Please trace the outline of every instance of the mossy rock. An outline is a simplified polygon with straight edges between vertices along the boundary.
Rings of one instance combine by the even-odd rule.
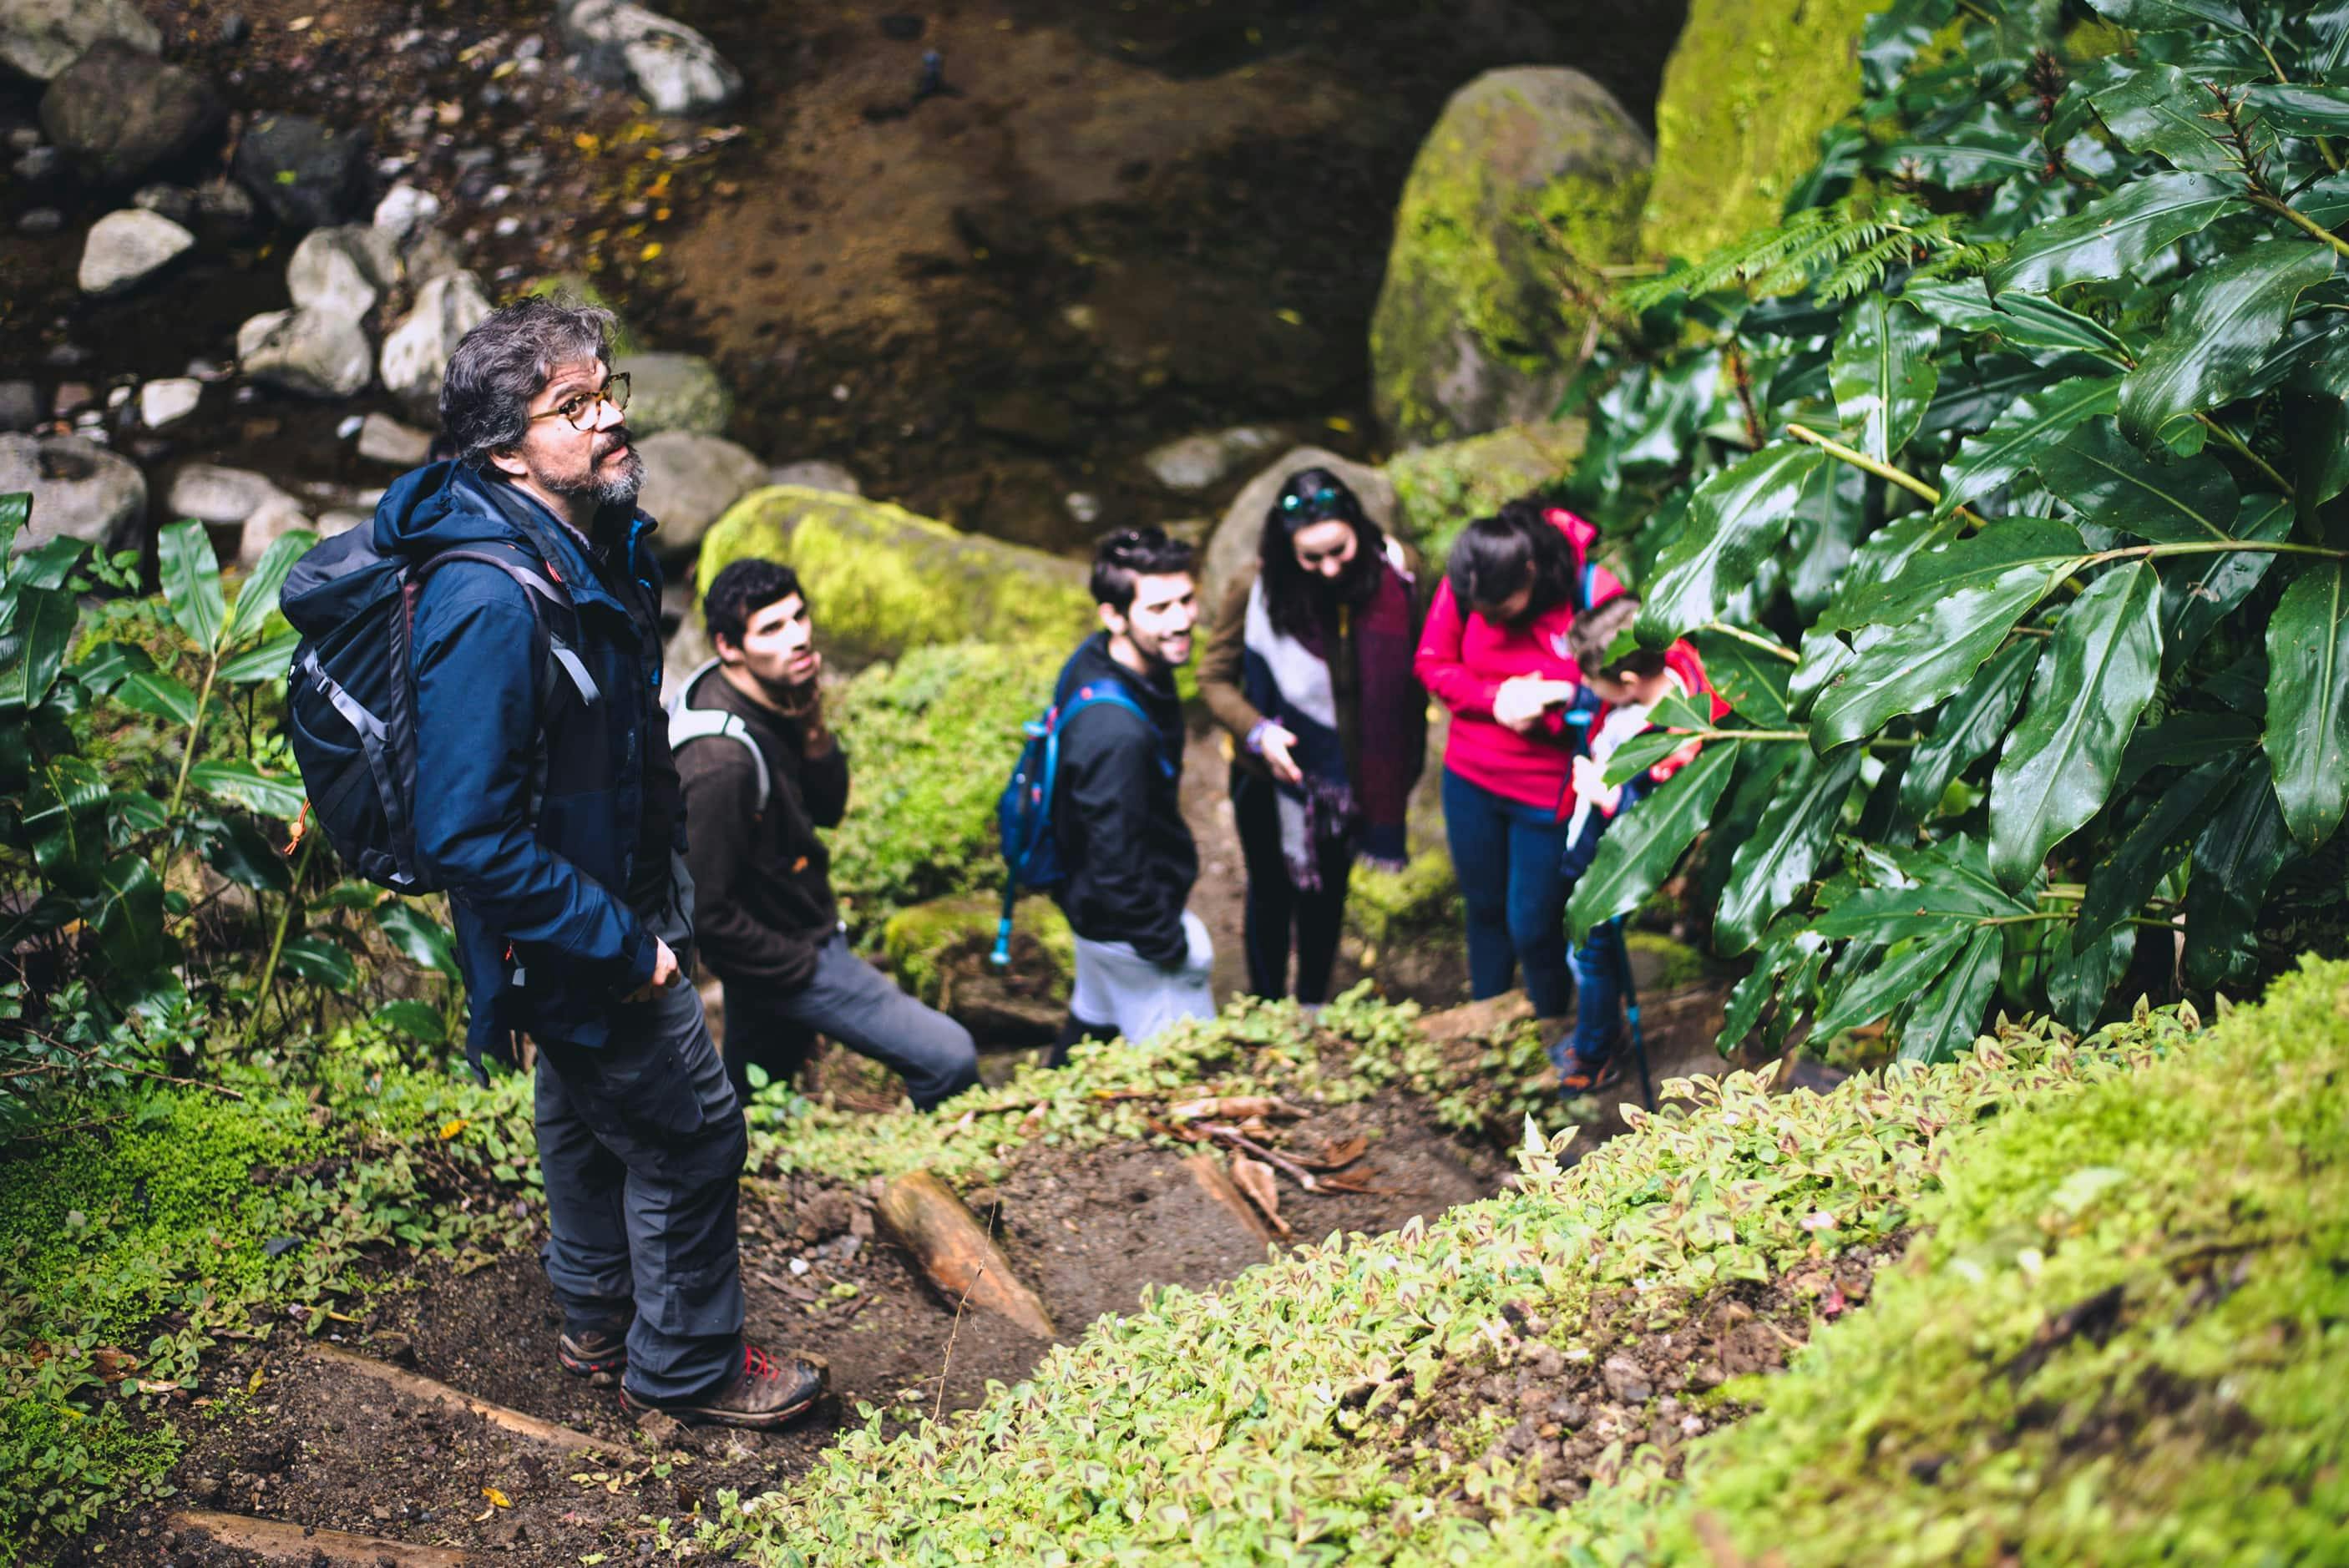
[[[1787,191],[1817,161],[1819,135],[1860,102],[1857,51],[1867,16],[1884,8],[1889,0],[1691,0],[1687,18],[1666,68],[1656,108],[1657,149],[1654,175],[1640,225],[1640,249],[1649,254],[1694,259],[1749,232],[1778,222]]]
[[[587,275],[578,273],[559,273],[535,280],[524,293],[530,297],[561,297],[612,312],[615,320],[610,350],[616,359],[646,353],[646,346],[636,335],[618,305]]]
[[[944,972],[941,962],[964,950],[991,947],[1000,913],[1000,900],[982,893],[941,899],[903,909],[889,918],[882,927],[880,946],[902,985],[928,1004],[937,1006]],[[1033,896],[1022,899],[1014,911],[1015,943],[1021,936],[1031,938],[1045,967],[1064,993],[1074,968],[1073,933],[1065,916],[1049,898]]]
[[[1647,139],[1616,100],[1591,77],[1565,67],[1518,67],[1485,73],[1454,94],[1415,158],[1397,211],[1393,243],[1371,327],[1373,407],[1397,447],[1443,442],[1550,416],[1570,377],[1588,315],[1561,287],[1568,265],[1588,268],[1626,259],[1633,250],[1652,153]]]
[[[713,364],[702,356],[681,353],[641,352],[615,357],[614,369],[631,377],[631,398],[626,414],[629,430],[639,438],[672,429],[708,435],[722,435],[732,412],[732,398]]]
[[[774,486],[755,490],[730,508],[705,535],[698,561],[696,593],[703,593],[725,564],[746,556],[771,558],[792,565],[806,585],[825,647],[851,663],[892,656],[910,647],[976,637],[999,645],[1040,643],[1071,648],[1096,625],[1083,565],[1040,552],[961,531],[885,502],[802,487]]]
[[[1422,548],[1432,565],[1440,568],[1453,540],[1468,521],[1495,513],[1503,503],[1557,480],[1573,467],[1586,443],[1588,429],[1582,419],[1514,425],[1492,433],[1398,454],[1385,468],[1398,501],[1398,529]]]
[[[1708,966],[1702,955],[1693,948],[1663,934],[1628,927],[1624,936],[1638,985],[1644,990],[1660,992],[1682,989],[1701,983],[1707,975]]]
[[[1346,915],[1350,926],[1373,952],[1395,941],[1433,931],[1457,930],[1461,923],[1458,885],[1449,854],[1439,848],[1416,854],[1402,871],[1381,870],[1357,862],[1350,880]]]

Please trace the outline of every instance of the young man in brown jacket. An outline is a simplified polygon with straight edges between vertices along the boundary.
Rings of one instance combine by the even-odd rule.
[[[824,721],[812,613],[795,573],[771,561],[746,558],[722,570],[703,599],[717,659],[688,679],[669,729],[686,802],[688,848],[703,956],[724,983],[724,1060],[739,1098],[749,1103],[748,1065],[756,1063],[773,1078],[794,1076],[819,1032],[898,1071],[917,1108],[926,1110],[978,1081],[976,1047],[964,1026],[906,995],[848,948],[829,879],[829,851],[817,831],[838,824],[848,802],[849,761]]]

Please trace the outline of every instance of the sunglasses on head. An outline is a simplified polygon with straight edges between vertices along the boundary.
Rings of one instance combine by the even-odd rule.
[[[1340,500],[1343,492],[1335,487],[1323,487],[1309,496],[1294,493],[1284,495],[1280,502],[1283,511],[1293,513],[1309,507],[1318,509],[1328,507]]]

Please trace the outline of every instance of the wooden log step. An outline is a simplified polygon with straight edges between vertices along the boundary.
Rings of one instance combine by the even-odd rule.
[[[896,1177],[883,1188],[877,1204],[879,1215],[950,1304],[970,1305],[1003,1317],[1038,1337],[1051,1341],[1059,1336],[1040,1296],[1016,1275],[1009,1260],[953,1189],[926,1170]]]
[[[501,1429],[551,1447],[579,1452],[610,1449],[616,1445],[576,1430],[465,1394],[440,1382],[336,1346],[313,1344],[308,1352],[320,1360],[376,1381],[417,1399],[457,1407],[478,1416]]]
[[[305,1527],[299,1524],[209,1511],[187,1510],[167,1515],[166,1527],[181,1532],[203,1532],[220,1545],[257,1553],[269,1561],[308,1565],[321,1553],[336,1568],[467,1568],[484,1560],[456,1549],[410,1544],[388,1538]]]

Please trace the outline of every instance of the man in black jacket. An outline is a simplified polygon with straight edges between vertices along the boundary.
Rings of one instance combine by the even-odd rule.
[[[725,1061],[738,1097],[749,1101],[748,1065],[786,1080],[796,1073],[819,1032],[901,1073],[916,1106],[925,1111],[978,1081],[975,1044],[964,1026],[904,993],[847,947],[829,878],[829,851],[816,830],[838,824],[850,792],[848,760],[824,720],[812,613],[795,573],[774,562],[747,558],[727,565],[710,584],[702,609],[719,657],[688,680],[670,730],[691,827],[686,856],[694,882],[702,954],[725,985]]]
[[[1179,797],[1185,731],[1173,671],[1189,659],[1197,612],[1191,548],[1154,527],[1113,534],[1098,550],[1091,583],[1102,630],[1082,644],[1061,671],[1053,700],[1062,706],[1087,690],[1118,692],[1131,702],[1094,701],[1066,721],[1060,747],[1052,818],[1068,878],[1057,896],[1075,932],[1076,977],[1061,1047],[1081,1037],[1118,1034],[1139,1043],[1183,1017],[1212,1016],[1212,944],[1204,923],[1184,907],[1198,870],[1195,846],[1181,811]]]

